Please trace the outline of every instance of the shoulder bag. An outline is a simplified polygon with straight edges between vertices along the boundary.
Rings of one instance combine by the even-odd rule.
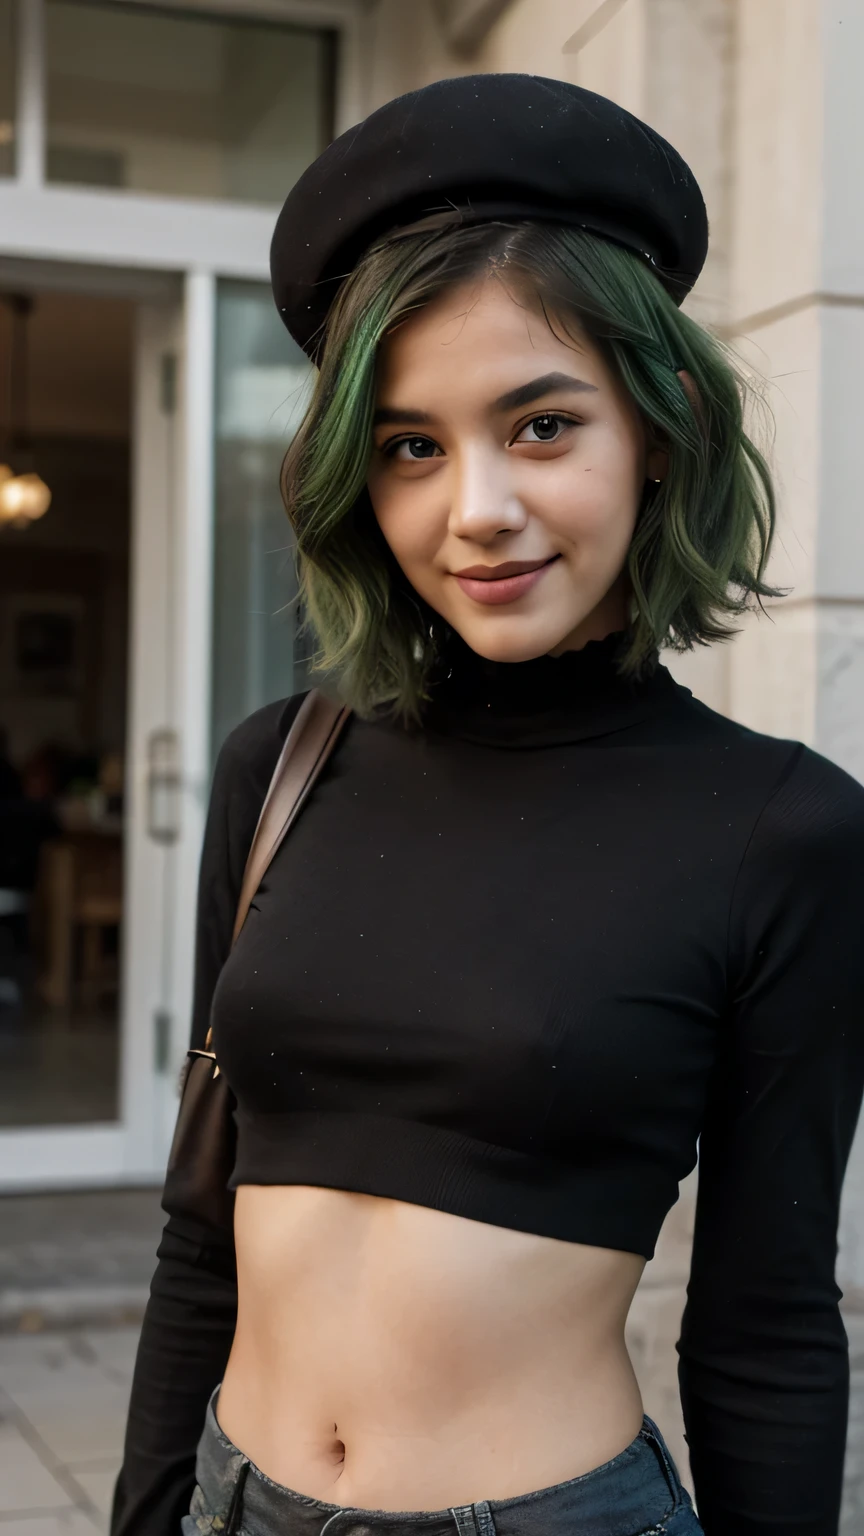
[[[167,1166],[162,1205],[170,1215],[190,1218],[216,1228],[232,1230],[234,1195],[227,1187],[234,1161],[232,1096],[211,1049],[212,1025],[202,1049],[189,1049],[181,1076],[178,1116]],[[263,804],[245,866],[232,937],[233,948],[263,875],[302,807],[336,742],[351,711],[313,689],[303,701],[284,743]]]

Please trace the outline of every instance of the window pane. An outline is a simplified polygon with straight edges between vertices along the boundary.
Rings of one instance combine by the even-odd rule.
[[[224,281],[219,284],[217,307],[215,504],[212,733],[213,757],[230,729],[253,710],[307,687],[304,652],[297,636],[298,621],[292,535],[279,490],[280,465],[303,411],[314,370],[278,320],[269,288],[263,284]]]
[[[14,71],[16,47],[14,23],[13,0],[0,0],[0,176],[14,175],[14,126],[15,110]]]
[[[69,0],[46,0],[47,133],[48,180],[217,199],[280,202],[305,167],[332,137],[333,34],[327,30],[272,25],[265,22],[165,14],[139,6],[79,4]]]

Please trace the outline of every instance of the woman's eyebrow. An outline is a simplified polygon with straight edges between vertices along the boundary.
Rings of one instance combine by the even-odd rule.
[[[502,395],[494,402],[493,409],[497,411],[506,411],[530,404],[553,391],[582,392],[597,392],[597,387],[587,382],[560,372],[550,372],[512,390]]]
[[[518,408],[531,403],[554,391],[578,392],[598,392],[596,386],[572,376],[559,372],[550,372],[512,390],[497,398],[492,405],[493,411],[505,411]],[[384,425],[403,425],[426,426],[435,425],[436,418],[429,413],[418,409],[397,407],[378,407],[373,414],[373,427]]]
[[[380,407],[375,410],[373,417],[373,427],[384,425],[398,424],[417,425],[433,425],[435,418],[428,413],[417,409],[394,407]]]

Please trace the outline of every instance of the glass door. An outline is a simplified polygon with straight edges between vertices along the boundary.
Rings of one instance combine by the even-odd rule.
[[[126,823],[124,801],[127,738],[135,303],[128,297],[76,285],[66,290],[60,271],[47,283],[44,265],[20,263],[0,281],[0,354],[9,363],[0,410],[5,486],[0,508],[0,1178],[28,1174],[38,1181],[55,1160],[82,1169],[96,1155],[118,1156],[119,1082]],[[6,494],[28,472],[38,474],[49,501],[17,512]]]
[[[199,791],[184,818],[179,729],[188,639],[183,581],[184,535],[195,500],[186,495],[188,391],[183,364],[190,319],[180,280],[24,261],[2,274],[27,322],[25,342],[19,321],[15,374],[27,379],[26,397],[15,384],[14,415],[26,419],[30,455],[52,498],[37,520],[5,519],[0,533],[0,1189],[51,1187],[152,1178],[163,1164],[167,1127],[177,1109],[170,1023],[177,987],[190,983],[175,955],[178,895],[196,878]],[[0,351],[11,348],[12,305],[0,303]]]

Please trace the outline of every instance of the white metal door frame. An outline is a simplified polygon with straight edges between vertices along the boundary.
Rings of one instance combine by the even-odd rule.
[[[211,272],[187,274],[181,304],[140,307],[137,352],[134,488],[134,597],[132,623],[129,753],[129,829],[127,837],[127,923],[125,932],[121,1117],[126,1133],[122,1173],[128,1180],[157,1175],[164,1165],[176,1110],[176,1077],[186,1049],[192,997],[197,875],[209,780],[210,648],[212,571],[212,473],[215,282]],[[176,741],[176,788],[169,792],[169,815],[159,828],[154,825],[154,740]]]

